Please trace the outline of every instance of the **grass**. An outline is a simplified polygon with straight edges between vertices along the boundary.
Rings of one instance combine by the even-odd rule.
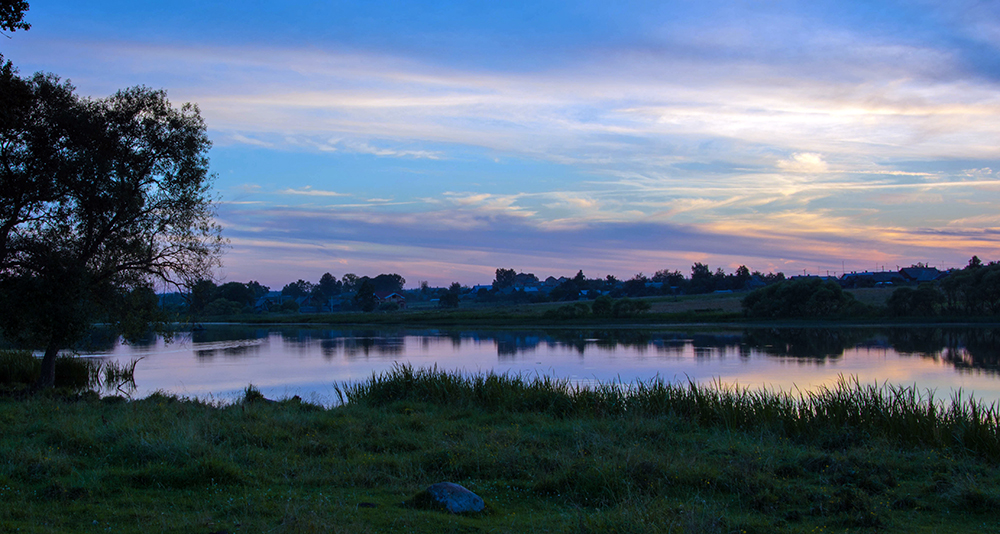
[[[993,532],[1000,517],[1000,473],[995,452],[985,445],[996,439],[995,412],[964,401],[947,408],[910,390],[846,382],[812,397],[663,383],[611,384],[581,389],[559,380],[503,375],[457,375],[429,369],[398,368],[363,382],[339,385],[346,404],[329,410],[294,399],[270,402],[249,385],[243,402],[223,406],[161,394],[138,400],[83,394],[0,398],[0,532],[49,532],[665,532],[716,533],[793,532]],[[444,480],[461,483],[487,500],[486,514],[460,517],[403,505],[430,484]]]
[[[390,372],[374,375],[365,382],[341,385],[336,388],[341,402],[379,407],[402,401],[426,402],[509,413],[544,413],[556,418],[579,417],[676,417],[703,427],[717,426],[738,431],[765,430],[794,439],[851,439],[851,435],[876,436],[912,445],[972,452],[990,461],[1000,463],[1000,413],[997,406],[955,396],[950,403],[936,402],[930,392],[922,396],[916,388],[881,384],[863,385],[842,376],[835,387],[797,394],[763,389],[753,390],[721,385],[706,387],[694,383],[676,384],[657,379],[632,383],[605,383],[590,387],[544,376],[530,378],[520,375],[486,373],[469,375],[397,364]]]
[[[127,395],[135,390],[134,373],[135,367],[139,360],[123,363],[111,360],[106,361],[90,358],[80,358],[72,356],[61,356],[56,359],[56,376],[55,387],[72,392],[77,392],[90,389],[102,389]],[[26,390],[37,381],[41,373],[41,359],[34,356],[29,350],[0,350],[0,387],[9,391]]]

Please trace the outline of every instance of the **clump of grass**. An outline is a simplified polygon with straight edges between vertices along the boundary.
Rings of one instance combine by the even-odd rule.
[[[0,352],[0,385],[7,386],[18,384],[29,384],[36,380],[40,371],[40,361],[32,355],[31,351],[21,350],[4,350]]]
[[[336,385],[336,392],[341,402],[383,405],[404,400],[514,412],[542,412],[560,417],[581,416],[674,416],[703,425],[742,430],[767,429],[789,437],[815,439],[856,435],[883,436],[913,444],[970,450],[993,460],[1000,460],[1000,413],[996,404],[988,405],[957,393],[950,404],[936,401],[931,393],[923,395],[914,387],[895,386],[887,383],[864,385],[856,378],[841,377],[834,386],[796,394],[765,389],[753,390],[716,384],[707,387],[693,382],[682,384],[669,383],[659,378],[632,383],[610,382],[590,386],[574,384],[567,380],[541,376],[529,378],[519,374],[484,373],[471,375],[440,370],[436,367],[416,369],[409,365],[396,365],[392,370],[374,375],[366,382]]]
[[[8,350],[0,352],[0,385],[7,387],[17,387],[30,386],[37,381],[41,373],[41,360],[26,350]],[[94,360],[69,356],[60,356],[55,361],[56,373],[55,387],[76,390],[86,390],[100,385],[100,363]]]
[[[270,402],[257,387],[252,384],[249,384],[244,391],[243,403],[248,404]]]
[[[78,391],[104,389],[128,393],[135,390],[134,373],[138,359],[127,363],[69,356],[59,356],[55,363],[55,387]],[[29,387],[37,381],[41,373],[41,359],[34,356],[30,350],[0,350],[0,387]]]
[[[109,391],[115,390],[128,396],[137,389],[134,377],[135,371],[135,367],[142,358],[138,358],[125,363],[109,360],[100,364],[101,375],[103,379],[103,388]]]

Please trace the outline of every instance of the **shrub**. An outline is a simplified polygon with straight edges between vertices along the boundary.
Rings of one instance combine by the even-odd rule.
[[[804,277],[781,282],[753,291],[742,300],[743,311],[750,317],[759,318],[810,318],[855,316],[864,314],[868,309],[854,299],[853,295],[844,292],[838,283],[831,281],[824,281],[818,278]]]
[[[596,316],[603,317],[607,317],[612,314],[613,300],[609,295],[603,295],[594,300],[592,307],[592,313]]]
[[[945,297],[937,288],[930,284],[924,283],[915,290],[908,287],[902,287],[895,290],[889,298],[886,303],[890,313],[896,316],[931,316],[936,315],[938,306],[944,303]]]
[[[548,310],[542,315],[547,319],[558,319],[562,320],[584,318],[590,315],[590,307],[584,303],[577,303],[560,306],[559,308],[552,310]]]
[[[627,298],[623,298],[613,303],[612,314],[614,317],[621,318],[633,317],[641,314],[649,310],[651,306],[648,301],[638,300],[634,300]]]
[[[223,316],[240,314],[244,306],[238,302],[233,301],[223,298],[219,298],[206,305],[203,312],[205,315],[212,316]]]

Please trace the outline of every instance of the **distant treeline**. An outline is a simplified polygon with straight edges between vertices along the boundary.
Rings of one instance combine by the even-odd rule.
[[[663,295],[698,294],[719,291],[746,291],[784,280],[784,274],[752,272],[745,265],[728,274],[721,268],[712,271],[707,264],[694,263],[689,278],[679,271],[661,270],[650,276],[639,273],[626,280],[620,280],[612,275],[601,278],[587,278],[581,270],[573,277],[548,277],[544,281],[532,273],[518,273],[513,269],[497,268],[492,284],[469,287],[456,282],[445,288],[434,288],[422,280],[417,289],[404,290],[405,278],[398,274],[382,274],[372,277],[347,273],[339,280],[329,272],[322,275],[317,282],[298,280],[287,284],[277,291],[256,281],[217,284],[210,280],[201,280],[192,285],[187,292],[164,300],[165,306],[196,315],[216,316],[258,312],[337,311],[371,311],[377,309],[399,309],[398,303],[380,302],[379,294],[396,293],[410,302],[429,302],[443,308],[456,307],[463,301],[517,303],[540,302],[569,302],[581,300],[594,300],[603,295],[616,299]]]
[[[936,281],[897,287],[884,306],[873,306],[859,302],[836,280],[823,277],[794,277],[787,280],[783,273],[763,273],[741,266],[731,273],[700,263],[692,265],[689,277],[677,270],[661,270],[650,276],[639,273],[624,281],[611,275],[601,278],[587,278],[581,269],[572,277],[549,277],[543,280],[534,274],[497,267],[493,283],[469,287],[456,282],[447,287],[430,287],[427,282],[420,282],[417,289],[404,290],[405,279],[399,274],[382,274],[372,277],[347,273],[340,280],[330,273],[324,273],[316,283],[303,280],[287,283],[279,292],[257,282],[228,282],[220,285],[208,280],[198,281],[187,293],[164,300],[165,306],[197,316],[214,316],[274,312],[392,311],[411,304],[424,303],[423,307],[455,308],[462,302],[499,303],[576,302],[586,301],[585,306],[565,307],[554,313],[560,318],[625,316],[645,312],[641,304],[621,302],[616,310],[607,303],[642,297],[668,295],[692,295],[716,292],[747,292],[743,305],[745,315],[754,319],[900,317],[988,316],[1000,314],[1000,262],[984,263],[975,255],[964,269],[952,269]]]
[[[197,315],[230,315],[260,311],[274,311],[295,312],[304,307],[322,308],[332,299],[342,295],[373,295],[380,292],[401,292],[406,279],[397,274],[380,274],[374,278],[347,273],[339,280],[330,273],[324,273],[316,284],[301,279],[287,284],[278,292],[256,281],[246,283],[230,282],[219,285],[210,280],[201,280],[194,284],[187,293],[180,295],[170,303],[176,308]],[[276,309],[262,307],[264,302],[277,303]],[[281,296],[273,301],[267,298]]]
[[[795,278],[752,291],[742,301],[744,312],[751,318],[769,319],[784,318],[854,318],[876,316],[903,317],[972,317],[1000,315],[1000,262],[984,263],[974,255],[965,268],[951,270],[941,279],[912,286],[897,287],[887,300],[884,307],[866,305],[858,301],[835,281],[812,277]]]

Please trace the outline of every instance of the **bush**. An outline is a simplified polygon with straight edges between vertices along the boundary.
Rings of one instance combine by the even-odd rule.
[[[592,313],[596,316],[603,317],[607,317],[612,314],[613,300],[609,295],[603,295],[594,300],[592,307]]]
[[[844,292],[836,282],[804,277],[783,281],[751,292],[741,301],[744,311],[748,317],[767,319],[778,318],[806,318],[841,317],[862,315],[867,312],[867,307],[855,300],[853,295]]]
[[[576,303],[560,306],[559,308],[552,310],[548,310],[542,315],[547,319],[558,319],[562,320],[584,318],[590,315],[591,311],[589,306],[584,303]]]
[[[206,305],[203,311],[204,314],[208,316],[221,316],[236,315],[242,312],[243,305],[238,302],[233,301],[223,298],[219,298]]]
[[[944,303],[944,295],[937,288],[930,284],[924,283],[915,290],[908,287],[902,287],[895,290],[889,298],[886,303],[890,313],[896,316],[932,316],[937,314],[937,308]]]
[[[440,297],[439,302],[439,308],[457,308],[459,305],[459,297],[458,293],[453,292],[449,291]]]
[[[611,314],[617,318],[624,318],[637,316],[649,310],[651,306],[649,302],[640,300],[632,300],[628,298],[623,298],[613,303]]]

